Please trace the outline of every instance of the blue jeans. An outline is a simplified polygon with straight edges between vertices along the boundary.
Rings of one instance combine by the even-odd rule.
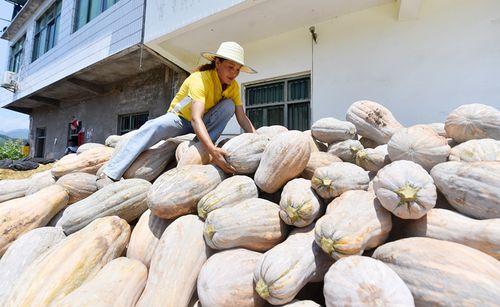
[[[143,151],[162,140],[194,132],[191,122],[183,118],[172,112],[170,112],[162,116],[148,121],[142,126],[137,131],[129,140],[125,146],[121,146],[121,148],[107,164],[103,171],[107,176],[115,180],[119,180],[128,168]],[[204,115],[203,121],[208,131],[210,138],[214,142],[218,139],[230,119],[234,115],[235,107],[232,99],[226,99],[219,102]]]

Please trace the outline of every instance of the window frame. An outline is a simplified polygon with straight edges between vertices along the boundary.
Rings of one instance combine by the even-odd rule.
[[[77,31],[96,18],[108,9],[120,1],[121,0],[99,0],[99,7],[98,14],[93,17],[91,15],[92,8],[91,4],[92,0],[75,0],[75,12],[73,24],[73,33]],[[81,5],[82,1],[87,1],[86,9],[87,11],[85,15],[85,22],[80,25],[80,13]],[[108,7],[107,4],[111,1],[112,2]]]
[[[26,34],[24,34],[21,38],[16,41],[11,47],[10,45],[10,51],[8,69],[10,71],[18,73],[23,61],[24,49],[24,45],[26,41]],[[15,52],[15,48],[20,45],[20,48],[16,51]]]
[[[35,130],[35,146],[34,157],[39,158],[44,158],[45,154],[45,146],[47,134],[47,130],[46,127],[37,127]],[[43,136],[39,136],[39,131],[44,131]],[[41,155],[38,155],[39,151],[41,151]]]
[[[131,131],[139,129],[140,125],[138,128],[133,129],[131,125],[132,123],[132,117],[142,115],[147,115],[147,119],[144,123],[148,121],[150,118],[149,111],[142,111],[144,112],[139,112],[123,114],[119,114],[118,116],[117,131],[117,135],[122,135]],[[126,117],[130,118],[129,119],[129,129],[126,129],[122,130],[121,127],[122,119]]]
[[[59,24],[61,17],[62,4],[62,0],[55,0],[43,14],[36,20],[35,25],[35,29],[33,39],[33,43],[32,58],[31,62],[35,61],[50,50],[57,45],[58,37]],[[43,47],[40,47],[40,44],[43,44]]]
[[[288,106],[290,105],[304,103],[309,102],[309,116],[308,121],[310,130],[312,116],[311,105],[312,90],[311,89],[311,74],[309,73],[300,74],[286,77],[274,78],[270,80],[263,81],[259,81],[254,83],[248,83],[244,85],[245,108],[245,112],[248,117],[248,110],[254,109],[265,108],[276,106],[283,106],[283,126],[287,127],[289,126],[288,117]],[[267,103],[254,105],[248,105],[249,98],[248,96],[249,92],[248,90],[252,88],[259,87],[267,85],[275,84],[276,83],[283,83],[283,93],[284,101]],[[309,81],[309,98],[307,99],[289,100],[288,95],[289,82],[296,81],[296,80],[305,79],[306,77]],[[267,121],[267,112],[264,112],[263,117],[263,122],[266,123]]]

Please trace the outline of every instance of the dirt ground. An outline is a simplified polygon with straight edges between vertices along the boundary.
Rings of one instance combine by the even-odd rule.
[[[41,172],[46,170],[51,169],[54,163],[49,163],[51,164],[45,164],[47,165],[40,164],[38,168],[32,170],[26,171],[18,171],[7,169],[0,169],[0,180],[9,179],[22,179],[31,177],[33,174]]]

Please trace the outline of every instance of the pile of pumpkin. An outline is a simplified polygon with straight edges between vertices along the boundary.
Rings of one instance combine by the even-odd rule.
[[[327,117],[316,121],[309,132],[289,131],[283,126],[262,127],[253,134],[245,133],[220,143],[237,174],[230,176],[210,163],[210,156],[188,135],[162,141],[141,154],[118,182],[100,178],[103,166],[133,133],[108,138],[105,144],[86,144],[57,162],[51,170],[23,180],[0,181],[0,306],[254,306],[274,305],[293,306],[326,306],[497,305],[500,301],[500,124],[500,112],[493,107],[479,104],[464,105],[452,111],[444,123],[403,127],[383,105],[369,101],[357,101],[349,107],[345,121]],[[320,286],[320,294],[309,289],[313,283]]]

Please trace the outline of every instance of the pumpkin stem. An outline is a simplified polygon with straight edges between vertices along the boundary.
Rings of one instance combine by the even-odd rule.
[[[257,282],[255,290],[263,299],[265,299],[269,298],[270,295],[268,286],[267,285],[264,281],[263,279],[259,279],[259,281]]]
[[[322,185],[325,186],[330,186],[332,182],[332,180],[330,179],[323,179],[322,181]]]
[[[360,148],[356,146],[352,146],[351,145],[350,150],[353,154],[356,154],[360,149]]]
[[[334,241],[330,239],[323,236],[320,239],[320,245],[323,250],[324,251],[329,255],[331,255],[335,250],[334,245]]]
[[[214,228],[211,224],[207,224],[207,226],[205,228],[204,232],[206,236],[210,239],[212,239],[215,233],[216,232]]]
[[[419,189],[407,183],[406,185],[401,188],[395,191],[395,192],[399,197],[402,203],[406,203],[415,201],[417,198],[417,193]]]
[[[198,216],[202,218],[203,219],[205,219],[207,215],[206,209],[205,211],[204,208],[200,207],[198,209]]]

